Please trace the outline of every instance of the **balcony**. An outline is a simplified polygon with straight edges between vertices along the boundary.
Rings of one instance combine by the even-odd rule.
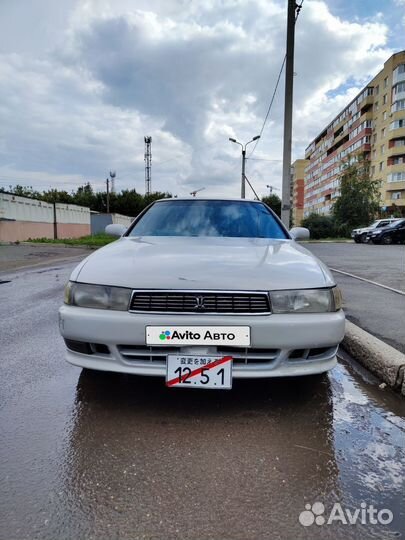
[[[402,173],[405,172],[405,158],[402,163],[396,164],[390,163],[390,160],[392,160],[392,157],[387,159],[387,167],[386,171],[387,175],[390,174]]]
[[[405,71],[401,73],[400,74],[398,68],[396,68],[393,72],[393,83],[392,81],[393,86],[399,82],[405,81]]]
[[[405,91],[401,91],[397,92],[394,91],[393,96],[393,102],[395,102],[399,100],[405,99]]]
[[[393,192],[405,190],[405,179],[404,181],[394,182],[390,182],[384,183],[384,188],[386,192]],[[405,198],[405,193],[404,196]]]
[[[394,140],[400,138],[405,138],[405,127],[397,127],[399,128],[390,129],[388,133],[389,135],[390,140]]]

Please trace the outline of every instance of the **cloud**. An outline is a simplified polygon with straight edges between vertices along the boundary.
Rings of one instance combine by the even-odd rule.
[[[20,177],[23,171],[32,178],[43,172],[64,183],[67,175],[101,183],[111,168],[117,169],[117,188],[134,186],[143,191],[143,135],[153,135],[152,179],[154,188],[182,194],[206,185],[206,193],[235,195],[239,192],[240,150],[228,141],[229,135],[246,142],[260,130],[285,50],[285,3],[280,0],[239,0],[179,1],[139,0],[135,4],[129,0],[83,0],[74,4],[60,0],[65,22],[57,21],[58,38],[51,31],[47,50],[41,45],[32,56],[28,50],[6,50],[0,58],[0,119],[5,133],[0,140],[0,153],[3,165],[0,169],[0,183],[15,170]],[[381,16],[361,22],[346,20],[333,15],[324,1],[306,0],[297,24],[295,78],[294,158],[302,157],[306,145],[380,68],[392,51],[388,45],[388,28]],[[281,84],[266,130],[253,157],[276,160],[281,159],[282,141],[283,89]],[[248,162],[248,176],[263,195],[266,183],[280,186],[281,161],[252,161]]]

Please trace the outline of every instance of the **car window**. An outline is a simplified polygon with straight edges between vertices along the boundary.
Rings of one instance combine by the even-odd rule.
[[[377,228],[379,228],[387,225],[388,223],[389,225],[389,221],[382,221],[384,222],[380,222],[377,226]]]
[[[196,201],[172,200],[153,204],[128,233],[128,236],[199,236],[232,237],[267,238],[283,239],[289,238],[278,221],[264,204],[251,202],[229,201],[216,201],[202,200]]]

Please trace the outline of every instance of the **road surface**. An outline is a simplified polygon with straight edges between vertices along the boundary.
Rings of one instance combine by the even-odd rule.
[[[381,245],[346,243],[308,243],[304,245],[331,268],[337,270],[333,272],[336,281],[343,293],[344,307],[348,319],[362,328],[405,354],[405,333],[404,328],[405,306],[405,245],[393,245],[387,246]],[[376,283],[389,287],[395,290],[379,287]],[[393,290],[404,292],[401,295]]]
[[[405,402],[386,388],[381,390],[376,379],[344,357],[328,376],[314,381],[306,378],[262,381],[235,381],[233,391],[166,389],[163,380],[98,373],[85,373],[63,361],[64,346],[58,334],[57,309],[62,300],[63,288],[73,264],[65,262],[55,266],[27,269],[3,275],[0,290],[1,337],[0,452],[1,493],[0,502],[0,538],[5,540],[138,539],[342,539],[397,538],[405,534],[404,486],[405,468]],[[354,512],[363,503],[393,512],[393,521],[385,525],[331,523],[304,527],[299,521],[300,513],[316,502],[324,504],[326,519],[335,503]]]

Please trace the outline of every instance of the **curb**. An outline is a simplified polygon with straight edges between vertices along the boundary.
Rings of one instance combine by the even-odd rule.
[[[356,360],[376,375],[391,387],[401,392],[405,397],[405,355],[399,351],[352,323],[346,320],[346,327],[345,336],[341,345]]]

